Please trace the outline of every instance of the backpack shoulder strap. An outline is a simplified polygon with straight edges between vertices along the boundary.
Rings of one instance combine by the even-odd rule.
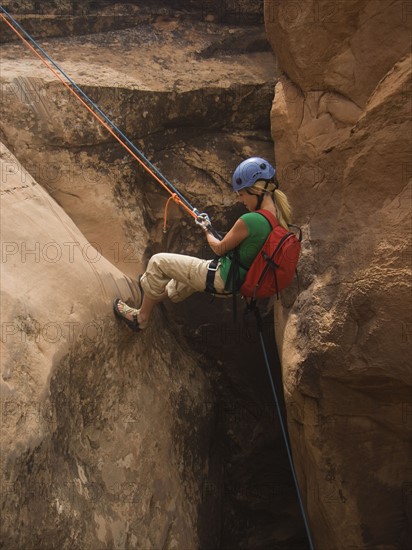
[[[298,237],[297,237],[300,243],[302,240],[302,232],[301,228],[297,226],[292,224],[288,224],[289,228],[292,228],[296,230],[298,234]]]
[[[265,209],[262,209],[254,211],[266,218],[269,223],[270,223],[272,230],[279,224],[274,215],[269,211]]]

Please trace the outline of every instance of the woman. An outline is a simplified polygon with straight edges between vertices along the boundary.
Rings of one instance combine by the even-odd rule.
[[[227,295],[232,288],[233,280],[230,272],[232,251],[238,247],[240,270],[235,290],[239,289],[245,277],[247,270],[265,242],[271,230],[269,222],[255,211],[261,209],[270,211],[281,225],[287,229],[291,216],[291,209],[285,194],[279,191],[274,169],[264,158],[252,157],[240,163],[233,174],[232,185],[240,200],[250,212],[240,217],[222,240],[218,240],[210,231],[210,225],[205,221],[198,222],[204,229],[209,246],[215,254],[219,256],[219,260],[204,260],[186,255],[162,253],[154,255],[149,261],[146,272],[138,278],[143,297],[140,309],[133,309],[119,299],[115,300],[113,305],[115,314],[133,330],[138,331],[146,328],[155,305],[168,298],[173,302],[180,302],[196,291],[205,291]]]

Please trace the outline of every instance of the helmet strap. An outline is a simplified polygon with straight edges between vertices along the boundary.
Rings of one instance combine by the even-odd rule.
[[[269,179],[271,180],[262,180],[266,182],[265,183],[264,189],[262,189],[262,193],[259,195],[255,194],[257,193],[250,192],[247,188],[246,191],[249,195],[253,195],[257,197],[257,203],[256,210],[260,209],[265,195],[267,191],[267,186],[268,188],[269,184],[274,182],[274,178]]]
[[[260,209],[264,198],[265,192],[264,190],[260,195],[259,195],[255,193],[251,192],[247,189],[246,190],[247,194],[254,196],[257,198],[257,205],[255,209],[255,210],[259,210]]]
[[[267,191],[267,188],[271,182],[271,180],[263,180],[265,181],[265,185],[262,194],[258,196],[258,199],[256,211],[260,209],[265,195]]]

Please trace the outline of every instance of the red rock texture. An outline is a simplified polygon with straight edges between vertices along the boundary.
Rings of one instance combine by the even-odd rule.
[[[273,2],[265,1],[266,27],[282,76],[276,87],[271,117],[277,167],[282,188],[288,193],[295,210],[295,221],[304,227],[305,242],[300,269],[302,291],[297,301],[289,294],[277,311],[278,335],[282,349],[283,371],[294,455],[317,548],[406,548],[411,544],[410,471],[411,392],[410,359],[411,327],[410,219],[411,73],[410,42],[411,18],[407,3],[371,0],[351,2]]]

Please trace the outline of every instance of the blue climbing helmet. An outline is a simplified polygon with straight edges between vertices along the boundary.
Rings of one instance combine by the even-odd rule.
[[[233,174],[232,183],[233,190],[236,191],[253,186],[257,181],[262,180],[267,182],[274,181],[276,171],[270,163],[261,157],[252,157],[245,160],[238,165]]]

